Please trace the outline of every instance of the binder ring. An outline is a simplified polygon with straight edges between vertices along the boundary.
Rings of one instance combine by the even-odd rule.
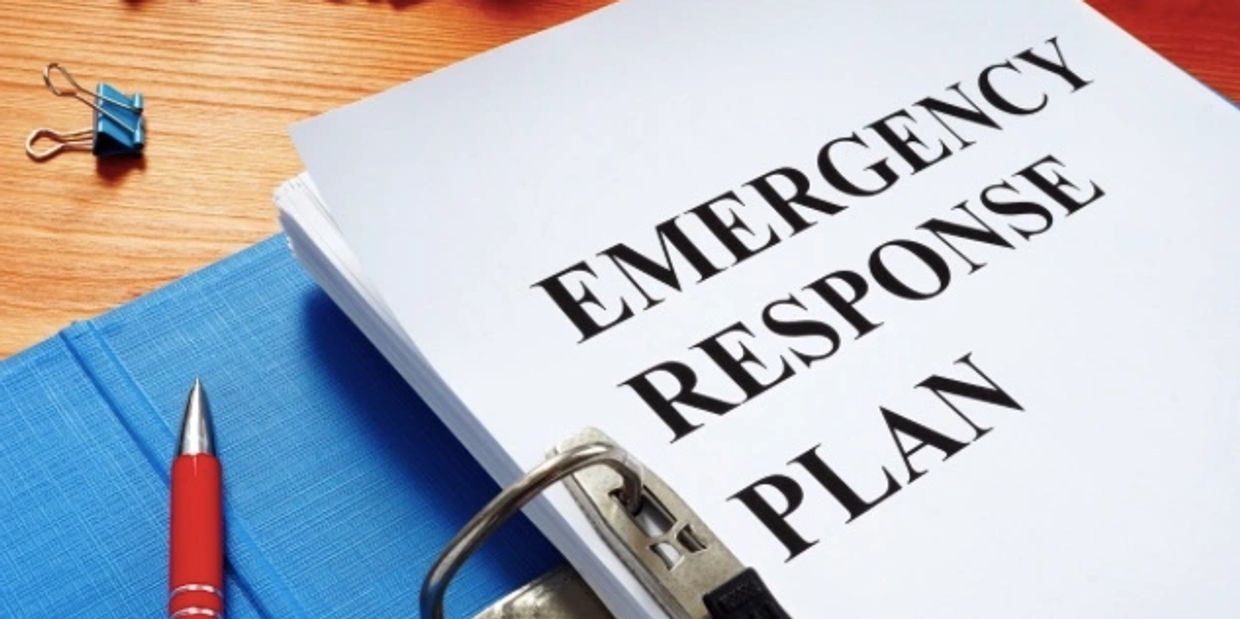
[[[447,545],[430,569],[422,586],[420,598],[421,617],[444,619],[443,599],[449,582],[467,558],[503,523],[531,500],[556,483],[584,469],[599,465],[606,465],[622,477],[624,485],[620,498],[633,514],[640,508],[643,490],[643,468],[629,457],[628,453],[617,445],[601,442],[594,442],[575,447],[555,454],[504,489],[475,515]]]

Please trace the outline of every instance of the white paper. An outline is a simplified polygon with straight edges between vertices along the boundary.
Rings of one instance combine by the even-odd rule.
[[[728,2],[631,0],[294,127],[294,139],[358,267],[404,337],[404,375],[428,375],[422,393],[501,484],[538,463],[560,438],[587,425],[604,429],[676,488],[746,564],[756,567],[792,616],[1229,616],[1240,601],[1231,584],[1240,576],[1238,418],[1240,335],[1236,194],[1240,119],[1227,103],[1081,5],[1067,2],[959,3]],[[536,283],[579,261],[607,267],[599,252],[620,242],[658,259],[655,226],[729,190],[745,202],[736,212],[757,232],[771,226],[782,242],[701,283],[688,276],[680,292],[651,285],[665,301],[586,341]],[[622,382],[661,362],[677,360],[701,371],[701,390],[737,401],[740,395],[693,345],[739,320],[755,332],[745,343],[770,367],[756,378],[768,382],[784,357],[796,374],[722,416],[680,408],[700,428],[680,439]],[[529,514],[621,616],[657,612],[562,491]],[[880,291],[866,266],[874,248],[893,239],[912,239],[935,249],[952,269],[945,292],[917,302]],[[819,148],[854,132],[888,158],[901,179],[875,197],[843,196],[816,173]],[[783,165],[809,174],[812,194],[849,206],[834,217],[798,210],[819,223],[795,236],[745,183]],[[817,544],[794,557],[733,494],[774,473],[793,478],[805,501],[786,521]],[[788,350],[821,351],[820,340],[779,337],[762,326],[762,307],[791,293],[844,337],[834,355],[807,368]],[[978,438],[919,382],[934,373],[976,382],[978,376],[955,361],[965,354],[1025,409],[1017,411],[962,400],[962,410],[990,432]],[[953,155],[915,174],[866,127],[901,108],[914,114],[917,135],[945,140]],[[966,200],[1014,249],[957,243],[987,265],[977,272],[918,225],[933,217],[968,223],[952,206]],[[804,286],[838,269],[863,273],[872,289],[858,307],[882,326],[862,337]],[[788,462],[817,444],[823,458],[866,499],[882,494],[884,467],[903,488],[855,520],[802,468]],[[910,458],[925,475],[912,483],[879,411],[883,406],[968,444],[949,459],[929,446]],[[1012,175],[1048,154],[1064,164],[1051,169],[1106,195],[1071,215]],[[928,95],[956,102],[947,86],[956,83],[1003,127],[952,124],[975,144],[964,150],[914,103]],[[1004,217],[979,206],[979,191],[1005,179],[1052,210],[1052,228],[1025,241],[1011,226],[1034,229],[1038,219]],[[984,67],[1011,60],[1020,72],[1000,70],[994,82],[1022,106],[1047,96],[1046,108],[1029,115],[1006,114],[980,100],[976,80]],[[1053,36],[1069,67],[1091,82],[1076,89],[1064,78],[1012,58],[1026,49],[1054,60]],[[612,271],[590,285],[621,291],[620,277]],[[716,265],[730,265],[722,246],[707,249]],[[629,287],[632,309],[645,307]]]

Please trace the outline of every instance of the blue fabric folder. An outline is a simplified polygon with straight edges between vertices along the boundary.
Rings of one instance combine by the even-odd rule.
[[[72,325],[57,336],[0,363],[0,618],[157,618],[166,616],[168,479],[184,398],[195,376],[202,376],[214,413],[216,439],[224,469],[228,573],[226,599],[229,618],[417,617],[416,594],[425,572],[449,537],[499,489],[417,396],[294,261],[283,237],[275,237],[99,318]],[[512,522],[466,565],[449,590],[447,606],[452,615],[469,615],[563,561],[528,521]]]

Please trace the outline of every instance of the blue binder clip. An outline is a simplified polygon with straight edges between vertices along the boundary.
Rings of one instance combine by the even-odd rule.
[[[31,160],[44,161],[66,150],[90,150],[97,158],[121,155],[141,156],[145,143],[145,135],[143,113],[144,101],[140,92],[127,97],[123,92],[102,81],[93,93],[81,87],[67,70],[58,63],[50,63],[42,70],[45,86],[56,96],[72,96],[94,109],[92,126],[84,129],[65,133],[45,128],[34,129],[26,141],[26,151]],[[52,78],[52,71],[59,72],[68,83],[67,89],[57,86]],[[56,143],[43,150],[37,150],[34,145],[40,138],[46,138]]]

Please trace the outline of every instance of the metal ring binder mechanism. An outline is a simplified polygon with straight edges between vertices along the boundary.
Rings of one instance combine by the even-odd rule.
[[[560,444],[547,460],[496,496],[452,539],[429,571],[421,592],[422,617],[443,619],[443,597],[450,579],[467,558],[503,522],[541,492],[562,480],[603,538],[672,619],[789,619],[753,568],[746,568],[674,491],[602,432],[588,428]],[[475,619],[513,619],[526,616],[547,619],[611,617],[578,574],[565,566],[541,577],[476,615]]]
[[[54,61],[45,67],[42,74],[45,85],[56,97],[72,96],[94,110],[92,125],[76,131],[62,132],[46,128],[35,129],[28,137],[25,145],[28,156],[35,161],[44,161],[68,150],[90,150],[97,157],[120,155],[141,156],[145,143],[145,136],[143,112],[144,102],[142,94],[135,92],[131,98],[107,83],[100,82],[93,93],[82,87],[67,69]],[[35,149],[35,143],[45,138],[55,143],[44,150]],[[65,88],[58,86],[53,78],[52,71],[58,72],[68,84]]]

